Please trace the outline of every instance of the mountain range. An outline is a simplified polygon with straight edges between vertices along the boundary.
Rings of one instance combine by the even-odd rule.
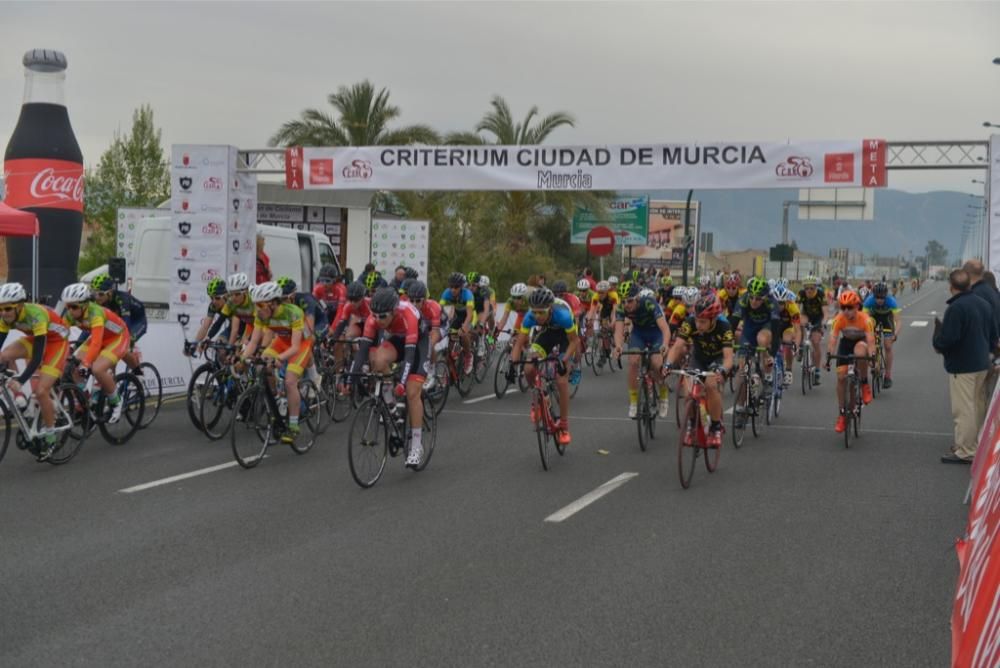
[[[958,259],[963,225],[969,205],[983,202],[957,190],[914,193],[890,189],[877,189],[874,193],[874,221],[797,221],[797,206],[790,209],[789,237],[801,250],[826,257],[830,248],[845,247],[865,254],[921,256],[928,241],[935,239],[948,249],[950,259]],[[693,198],[702,204],[702,232],[714,232],[714,251],[767,247],[781,242],[782,202],[798,200],[799,192],[795,189],[770,190],[716,190],[694,191]],[[688,191],[665,190],[645,193],[652,199],[685,200]]]

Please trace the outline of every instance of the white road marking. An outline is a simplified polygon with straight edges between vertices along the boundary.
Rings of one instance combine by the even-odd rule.
[[[545,522],[559,523],[563,521],[604,496],[613,491],[638,475],[638,473],[631,472],[621,474],[610,480],[549,516],[545,518]]]
[[[924,320],[917,320],[910,323],[912,327],[927,327],[928,325],[928,321]]]
[[[142,491],[152,488],[173,483],[182,480],[207,474],[237,466],[239,462],[233,461],[227,463],[209,467],[186,473],[181,474],[150,482],[119,490],[119,492],[128,494]]]
[[[496,398],[495,393],[463,401],[463,404],[472,404],[480,402],[487,400]],[[509,394],[513,392],[518,391],[518,388],[514,387],[507,390],[504,394]]]

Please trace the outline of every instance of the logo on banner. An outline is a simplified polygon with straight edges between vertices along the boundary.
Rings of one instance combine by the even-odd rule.
[[[183,326],[181,327],[185,327],[190,323],[190,318],[189,314],[178,314],[177,318],[178,322]]]
[[[184,283],[188,282],[191,273],[189,268],[181,268],[177,270],[178,278]]]
[[[180,248],[180,254],[181,258],[187,258],[189,251],[188,247],[182,245]]]
[[[219,277],[219,273],[213,269],[209,269],[202,273],[201,278],[202,281],[206,282],[210,281],[215,278]]]
[[[218,223],[212,222],[207,224],[202,227],[202,233],[206,235],[213,236],[221,236],[223,229]]]
[[[224,213],[225,208],[221,206],[211,206],[204,203],[201,207],[201,212],[214,213]]]
[[[190,158],[189,154],[185,153],[182,156],[182,165],[186,167],[190,165]]]
[[[775,168],[775,175],[781,178],[808,178],[813,174],[814,169],[808,157],[800,156],[790,156],[783,162],[778,164]]]
[[[192,227],[190,222],[182,221],[178,223],[178,229],[179,233],[183,236],[188,236]]]
[[[203,183],[204,190],[209,191],[221,191],[223,187],[222,180],[217,177],[208,177]]]
[[[181,207],[183,211],[187,211],[189,207],[189,202],[186,200],[182,200]]]
[[[185,177],[183,176],[178,179],[181,190],[185,192],[190,192],[193,181],[192,177]]]
[[[356,159],[342,170],[342,176],[348,180],[369,180],[373,174],[373,169],[370,161],[366,160]]]
[[[828,183],[833,183],[854,182],[854,154],[850,153],[827,153],[824,158],[824,181]]]
[[[239,240],[234,240],[232,243],[232,247],[234,252],[238,252],[240,248],[240,244]]]
[[[323,159],[309,159],[310,169],[309,181],[310,185],[333,185],[334,181],[334,160],[330,158]]]
[[[238,211],[240,207],[240,200],[237,198],[232,200],[233,207],[234,211]]]

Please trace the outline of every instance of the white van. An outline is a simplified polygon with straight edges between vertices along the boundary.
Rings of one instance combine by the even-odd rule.
[[[145,219],[135,238],[135,271],[128,277],[133,295],[145,304],[149,319],[166,319],[170,295],[171,253],[173,234],[171,217],[166,216]],[[327,237],[321,233],[274,227],[258,223],[257,230],[265,238],[265,251],[269,257],[273,277],[289,275],[304,289],[312,287],[322,264],[335,264],[340,270],[340,264]],[[82,281],[89,282],[96,275],[107,272],[107,264],[80,277]]]

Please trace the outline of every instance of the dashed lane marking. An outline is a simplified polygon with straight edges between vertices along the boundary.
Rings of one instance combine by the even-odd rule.
[[[635,472],[626,472],[617,476],[559,510],[545,518],[544,522],[557,523],[562,522],[578,512],[626,483],[639,474]]]

